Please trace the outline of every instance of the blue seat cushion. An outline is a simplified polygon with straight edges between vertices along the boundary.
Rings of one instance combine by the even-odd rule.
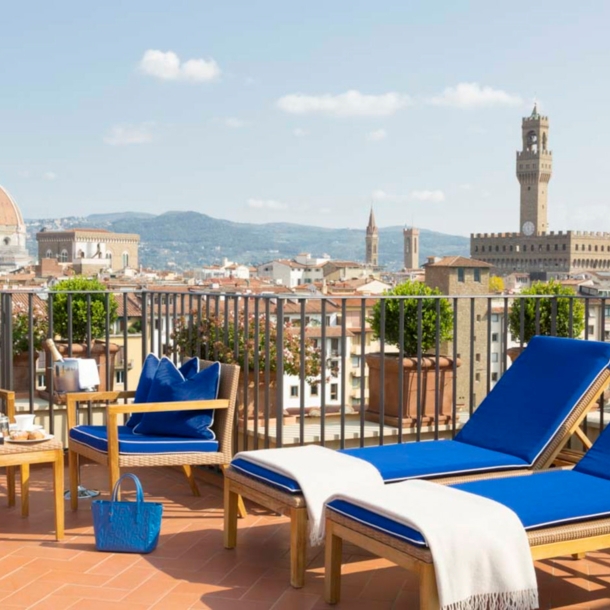
[[[532,338],[527,347],[500,379],[456,437],[456,441],[520,457],[530,465],[534,463],[582,397],[610,362],[610,343],[551,337],[536,336]]]
[[[134,403],[138,404],[142,403],[151,402],[148,398],[155,374],[161,361],[155,354],[149,353],[144,362],[135,393]],[[187,380],[199,372],[199,362],[198,358],[191,358],[178,369]],[[140,413],[133,413],[126,423],[127,426],[132,427],[136,426],[141,420],[144,414]]]
[[[576,465],[573,470],[580,473],[587,474],[605,479],[610,480],[610,426],[607,426],[597,439],[593,445]]]
[[[456,488],[491,499],[507,506],[516,513],[526,530],[531,530],[606,517],[610,516],[610,480],[604,479],[573,471],[565,471],[555,470],[526,476],[484,480],[456,485]],[[350,517],[360,522],[414,544],[425,545],[425,541],[421,533],[414,529],[343,500],[335,500],[327,505],[330,509]]]
[[[503,470],[527,468],[528,464],[520,458],[449,440],[439,440],[342,450],[343,453],[369,462],[379,470],[385,482],[390,483],[412,478],[427,478]],[[239,459],[232,462],[232,466],[247,474],[291,493],[300,493],[301,489],[296,481],[277,474],[266,468],[252,464],[248,461]]]
[[[165,402],[207,400],[217,399],[220,379],[220,364],[217,362],[204,369],[189,379],[185,378],[170,359],[164,357],[159,364],[152,382],[147,402]],[[135,434],[153,436],[177,436],[210,440],[215,438],[214,432],[211,428],[214,418],[214,409],[202,409],[201,410],[167,411],[144,413],[142,419],[133,429]]]
[[[119,454],[156,454],[202,452],[218,452],[218,441],[175,437],[163,435],[157,436],[145,436],[133,434],[133,429],[125,425],[118,428],[119,438]],[[70,438],[80,443],[107,454],[107,430],[105,426],[87,426],[83,425],[72,428],[69,433]]]

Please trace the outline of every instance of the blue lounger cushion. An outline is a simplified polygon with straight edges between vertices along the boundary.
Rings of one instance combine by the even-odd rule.
[[[456,485],[456,488],[492,499],[507,506],[516,513],[526,530],[531,530],[610,516],[610,480],[592,476],[580,472],[555,470],[525,476],[483,480]],[[425,546],[425,540],[417,530],[342,500],[336,500],[327,504],[328,508],[384,532],[411,543]]]
[[[532,338],[527,347],[500,379],[456,437],[456,441],[473,445],[516,456],[532,464],[545,449],[555,433],[569,416],[576,405],[602,372],[610,363],[610,343],[551,337],[536,336]]]
[[[119,440],[119,454],[162,454],[196,452],[218,452],[218,441],[168,436],[146,436],[134,434],[132,428],[125,426],[118,426]],[[83,425],[72,428],[69,433],[71,439],[100,451],[107,453],[107,430],[105,426],[91,426]]]
[[[399,444],[344,450],[346,454],[366,460],[378,469],[385,482],[389,483],[412,478],[422,478],[448,476],[484,471],[505,470],[527,468],[528,464],[520,458],[465,444],[447,440],[417,442],[415,443]],[[232,462],[232,466],[247,474],[291,493],[300,493],[300,488],[297,482],[263,467],[255,465],[245,460],[237,459]]]

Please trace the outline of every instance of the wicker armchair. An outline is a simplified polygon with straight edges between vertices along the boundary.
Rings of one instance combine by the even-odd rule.
[[[187,478],[194,495],[199,496],[199,491],[192,470],[192,465],[218,465],[223,470],[231,461],[233,450],[233,440],[234,418],[240,367],[236,365],[221,364],[220,386],[217,400],[135,404],[131,403],[118,404],[117,400],[134,398],[135,392],[79,392],[66,394],[66,406],[69,432],[68,437],[70,492],[72,510],[78,509],[79,455],[108,466],[110,491],[114,488],[122,467],[163,466],[181,466]],[[218,451],[201,451],[156,453],[126,453],[120,451],[119,430],[119,414],[124,418],[127,414],[160,411],[173,411],[198,410],[204,408],[212,408],[216,410],[213,427],[218,443]],[[70,431],[78,425],[77,409],[80,402],[100,402],[111,403],[106,408],[106,421],[107,447],[97,448],[73,439]],[[213,363],[201,360],[202,370]],[[239,511],[244,512],[242,503]]]

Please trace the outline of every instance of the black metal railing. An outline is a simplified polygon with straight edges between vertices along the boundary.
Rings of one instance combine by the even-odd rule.
[[[91,356],[94,343],[101,340],[107,363],[112,358],[111,342],[121,344],[121,357],[113,374],[111,366],[105,367],[105,388],[112,388],[117,371],[124,389],[134,389],[139,370],[130,364],[152,352],[176,361],[192,356],[238,363],[242,368],[239,412],[235,424],[236,450],[315,442],[336,447],[452,437],[509,366],[508,347],[523,348],[529,334],[579,336],[584,339],[606,340],[606,299],[589,297],[486,296],[408,297],[260,295],[165,291],[104,292],[104,336],[93,337],[92,318],[100,312],[92,307],[92,293],[69,293],[67,303],[66,355],[75,353],[73,300],[86,298],[85,355]],[[45,336],[56,337],[54,293],[6,291],[0,292],[0,387],[14,389],[17,339],[34,347],[41,323],[34,316],[37,307],[46,310]],[[28,381],[19,398],[28,410],[48,408],[52,433],[56,400],[53,375],[46,373],[44,389],[37,382],[36,349],[28,349]],[[380,359],[377,404],[371,412],[370,377],[365,356],[390,351],[400,358],[413,357],[413,381],[405,384],[405,370],[399,366],[395,397],[386,395],[393,389],[384,383],[390,372],[384,359]],[[441,339],[441,301],[449,302],[452,331]],[[412,412],[393,407],[391,401],[403,406],[407,393],[415,399]],[[405,353],[405,336],[411,332],[418,348],[411,354]],[[389,345],[387,328],[397,323],[398,345]],[[372,307],[378,307],[379,330],[376,335],[371,328]],[[405,304],[414,298],[418,304],[410,318],[405,319]],[[388,308],[388,298],[399,299],[397,321]],[[111,318],[110,299],[118,301],[119,320]],[[604,428],[605,416],[602,399],[597,426]],[[450,378],[448,394],[439,389],[443,378]],[[436,333],[431,345],[424,344],[431,327]],[[27,316],[26,334],[19,322],[17,315]],[[423,300],[434,300],[433,317]],[[427,383],[437,382],[431,399]],[[431,371],[422,356],[430,356]],[[45,373],[52,364],[45,358]],[[443,404],[447,394],[451,404]]]

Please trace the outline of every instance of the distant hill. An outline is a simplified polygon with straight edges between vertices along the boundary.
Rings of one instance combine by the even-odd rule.
[[[249,224],[218,219],[196,212],[169,212],[159,215],[126,212],[115,214],[97,214],[82,218],[27,221],[30,231],[29,241],[30,251],[34,254],[36,249],[35,232],[45,225],[51,230],[88,226],[126,233],[136,233],[141,236],[140,261],[144,266],[160,269],[173,268],[183,270],[221,262],[223,258],[242,263],[257,264],[278,258],[292,258],[302,252],[309,252],[313,256],[330,255],[333,259],[363,261],[365,257],[365,230],[333,229],[285,223]],[[469,238],[420,229],[420,262],[424,263],[427,256],[469,255]],[[379,229],[379,250],[380,264],[390,270],[397,270],[403,267],[403,227],[394,226]]]

